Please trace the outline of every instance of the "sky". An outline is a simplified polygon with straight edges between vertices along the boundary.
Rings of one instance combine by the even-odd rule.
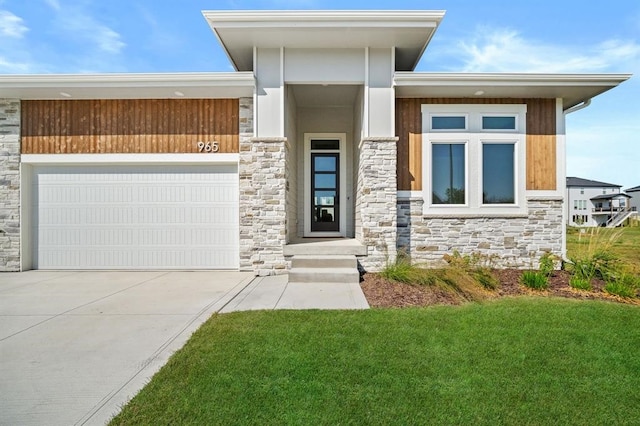
[[[577,0],[546,0],[526,1],[504,0],[402,0],[386,1],[262,0],[0,0],[0,74],[143,72],[227,72],[233,69],[201,14],[202,10],[314,9],[445,10],[446,15],[415,71],[445,72],[620,73],[632,73],[635,77],[616,88],[595,98],[589,108],[567,115],[567,175],[622,185],[623,189],[640,185],[640,0],[611,0],[604,2]]]

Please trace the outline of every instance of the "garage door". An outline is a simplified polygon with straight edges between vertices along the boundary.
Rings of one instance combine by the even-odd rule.
[[[238,182],[237,165],[125,166],[101,166],[48,166],[35,168],[33,183],[33,225],[34,267],[42,269],[238,269]]]

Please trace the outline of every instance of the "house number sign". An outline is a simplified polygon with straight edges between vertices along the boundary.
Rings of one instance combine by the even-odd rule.
[[[219,150],[219,142],[217,141],[210,141],[202,142],[204,141],[200,141],[196,143],[199,152],[210,153],[217,153]]]

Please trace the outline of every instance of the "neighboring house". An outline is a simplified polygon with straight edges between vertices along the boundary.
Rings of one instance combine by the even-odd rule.
[[[362,269],[376,272],[403,250],[418,262],[442,262],[443,255],[455,251],[492,256],[497,266],[529,267],[544,251],[564,255],[565,116],[631,77],[623,74],[534,74],[413,72],[445,13],[438,11],[215,11],[203,13],[237,72],[228,73],[24,75],[0,77],[0,269],[240,269],[266,275],[286,271],[297,256],[327,254],[357,256]]]
[[[625,194],[626,192],[631,198],[629,201],[629,206],[633,211],[640,212],[640,186],[636,186],[625,190]]]
[[[630,196],[620,192],[621,185],[607,183],[575,177],[567,177],[566,184],[566,196],[567,224],[571,226],[582,226],[586,227],[603,226],[618,226],[628,218],[630,209],[629,202]]]

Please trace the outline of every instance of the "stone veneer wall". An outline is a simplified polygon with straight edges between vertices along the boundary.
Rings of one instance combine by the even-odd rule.
[[[21,267],[20,262],[20,101],[15,99],[0,99],[0,271],[19,271]]]
[[[397,137],[368,137],[361,141],[359,148],[356,200],[356,238],[368,248],[368,256],[360,259],[361,266],[367,271],[373,272],[381,270],[388,262],[394,262],[396,255],[397,233],[397,177],[396,173],[397,155]]]
[[[240,270],[253,271],[259,275],[272,275],[286,272],[287,264],[284,258],[283,249],[287,237],[286,204],[286,174],[289,158],[286,138],[254,138],[241,131],[239,168],[240,210]],[[248,108],[248,100],[241,99],[241,127],[243,116],[243,108]]]
[[[444,254],[452,254],[455,249],[462,254],[478,253],[491,259],[492,265],[498,267],[537,268],[540,256],[546,251],[562,257],[563,219],[563,200],[558,198],[540,198],[530,197],[528,201],[528,213],[526,217],[503,218],[498,217],[448,218],[424,218],[422,213],[423,203],[422,198],[402,199],[398,201],[398,249],[408,253],[413,262],[430,264],[436,266],[442,263]]]

